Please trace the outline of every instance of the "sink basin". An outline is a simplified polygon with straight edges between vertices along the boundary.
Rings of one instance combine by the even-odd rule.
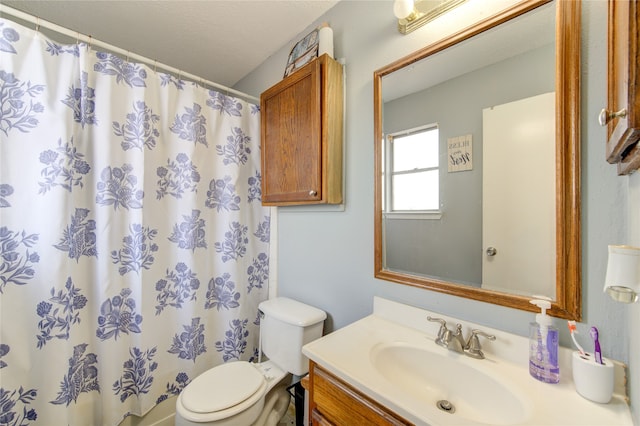
[[[482,423],[496,425],[510,425],[524,422],[528,416],[526,397],[505,378],[492,377],[492,372],[483,372],[483,362],[486,368],[492,361],[471,359],[462,354],[455,353],[436,346],[432,348],[396,342],[375,345],[371,350],[371,361],[375,370],[391,384],[397,386],[413,398],[417,398],[426,405],[450,414],[453,423]],[[455,410],[442,409],[442,405],[447,406],[447,401]]]

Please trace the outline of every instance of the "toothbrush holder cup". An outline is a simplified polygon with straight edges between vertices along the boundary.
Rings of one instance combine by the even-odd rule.
[[[613,394],[614,384],[614,366],[612,362],[604,357],[602,358],[603,364],[597,363],[593,354],[587,353],[583,355],[577,352],[573,352],[572,361],[573,378],[576,389],[579,394],[585,398],[592,401],[605,404],[611,400]]]

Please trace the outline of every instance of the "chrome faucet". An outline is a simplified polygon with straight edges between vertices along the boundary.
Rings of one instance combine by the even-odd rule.
[[[485,358],[484,354],[481,349],[481,346],[479,341],[478,336],[482,336],[492,341],[496,339],[495,335],[490,335],[482,331],[477,329],[473,329],[465,345],[465,354],[473,358],[479,359],[483,359]]]
[[[432,322],[437,322],[441,325],[434,343],[437,344],[455,352],[464,354],[473,358],[480,359],[484,359],[484,354],[482,351],[478,336],[482,336],[490,340],[495,340],[495,336],[486,333],[480,330],[473,329],[467,341],[465,342],[462,331],[462,325],[457,323],[455,331],[448,328],[445,320],[428,316],[427,319]]]

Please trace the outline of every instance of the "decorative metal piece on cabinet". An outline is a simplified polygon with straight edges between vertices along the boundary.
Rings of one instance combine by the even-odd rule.
[[[626,175],[632,173],[640,167],[640,54],[638,50],[640,34],[639,29],[640,11],[638,5],[638,0],[609,0],[608,11],[608,94],[607,107],[602,110],[599,117],[599,123],[603,126],[607,126],[606,158],[609,163],[617,165],[619,175]]]

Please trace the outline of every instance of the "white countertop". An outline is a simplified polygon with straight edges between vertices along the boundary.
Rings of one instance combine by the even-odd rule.
[[[585,399],[576,392],[572,379],[571,366],[571,349],[560,348],[561,381],[557,384],[542,383],[531,377],[528,370],[528,339],[518,336],[384,299],[375,297],[373,314],[308,344],[303,347],[303,352],[308,358],[364,394],[372,398],[397,414],[418,425],[438,425],[469,424],[468,420],[460,414],[451,414],[435,409],[435,404],[430,404],[403,387],[389,381],[374,368],[372,361],[372,351],[384,344],[407,344],[417,347],[423,347],[462,364],[476,369],[492,377],[497,377],[517,395],[524,396],[524,417],[503,424],[546,425],[632,425],[631,414],[624,395],[616,394],[608,404],[600,404]],[[436,345],[434,340],[440,324],[427,322],[428,315],[445,319],[451,329],[455,323],[462,323],[465,337],[471,328],[478,328],[498,337],[492,342],[481,339],[486,358],[482,360],[471,358]],[[624,381],[622,366],[618,365],[617,382]],[[618,383],[615,390],[620,392],[624,385]],[[454,394],[446,398],[456,399]]]

